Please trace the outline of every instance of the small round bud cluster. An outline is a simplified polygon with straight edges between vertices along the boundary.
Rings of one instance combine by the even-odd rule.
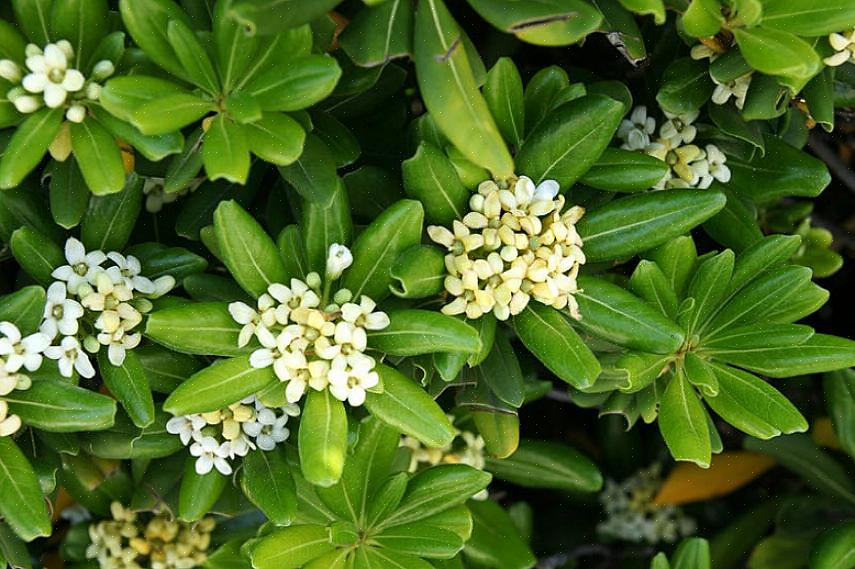
[[[68,40],[60,40],[55,43],[48,43],[43,49],[34,44],[28,44],[25,51],[26,59],[23,68],[13,60],[7,59],[0,60],[0,77],[14,85],[7,93],[8,99],[20,113],[27,114],[35,112],[44,106],[51,108],[66,107],[66,120],[77,123],[83,122],[86,116],[85,101],[98,101],[102,87],[100,83],[110,77],[115,71],[113,63],[107,60],[96,62],[88,82],[80,70],[74,68],[75,53],[71,44]]]
[[[205,413],[174,417],[167,422],[166,428],[169,433],[178,435],[185,446],[189,446],[191,455],[197,457],[195,465],[197,473],[203,475],[210,472],[215,468],[224,475],[230,475],[233,471],[230,460],[247,455],[251,450],[260,449],[266,451],[273,450],[276,445],[288,439],[290,432],[286,425],[289,418],[299,416],[300,408],[293,404],[285,404],[279,407],[267,407],[255,396],[250,396],[221,410]]]
[[[485,443],[481,435],[465,430],[457,430],[457,436],[446,447],[434,448],[425,446],[418,440],[409,436],[402,436],[400,446],[410,450],[410,460],[408,471],[414,473],[424,468],[444,464],[463,464],[482,471],[486,464],[484,447]],[[486,489],[473,496],[474,499],[485,499],[489,496]],[[454,422],[454,417],[449,414],[449,420]]]
[[[673,188],[695,188],[706,189],[716,180],[725,184],[731,179],[731,173],[726,164],[727,158],[716,145],[708,144],[703,149],[692,143],[697,135],[697,129],[693,124],[698,116],[698,111],[679,115],[665,112],[666,120],[661,124],[657,138],[651,142],[651,137],[656,129],[654,119],[648,115],[646,107],[640,106],[634,109],[629,118],[623,120],[618,130],[617,136],[622,142],[621,148],[642,151],[667,163],[670,169],[654,188],[658,189]]]
[[[65,247],[66,264],[52,271],[52,277],[57,280],[48,287],[44,316],[40,329],[51,341],[58,340],[58,344],[48,347],[44,352],[46,356],[57,361],[63,377],[71,377],[75,369],[82,377],[93,377],[95,372],[87,353],[96,354],[102,346],[107,346],[109,361],[117,367],[124,362],[126,351],[135,347],[141,342],[141,333],[135,329],[142,321],[143,315],[151,310],[152,305],[149,299],[158,298],[174,287],[175,279],[168,275],[152,280],[142,275],[140,261],[131,255],[125,256],[117,252],[87,251],[78,239],[68,238]]]
[[[250,365],[255,368],[272,367],[279,380],[286,383],[286,400],[291,403],[299,402],[309,386],[318,392],[328,388],[333,396],[354,406],[362,405],[366,397],[366,391],[378,385],[379,381],[374,358],[366,354],[368,330],[382,330],[391,323],[385,312],[375,311],[376,303],[364,294],[356,304],[349,289],[339,289],[328,303],[325,299],[331,285],[353,261],[350,251],[341,245],[332,244],[327,261],[325,291],[321,291],[322,279],[318,273],[308,273],[305,281],[291,278],[290,287],[280,283],[271,284],[266,293],[258,297],[256,310],[242,302],[231,303],[228,308],[234,320],[243,326],[239,338],[239,346],[246,346],[254,336],[262,346],[250,355]]]
[[[43,353],[50,343],[50,338],[39,332],[23,337],[17,326],[13,322],[0,322],[0,437],[12,435],[20,429],[22,422],[20,417],[9,412],[8,403],[2,398],[17,390],[28,390],[32,383],[30,377],[20,371],[22,370],[35,371],[41,366],[43,359]]]
[[[211,540],[211,533],[216,525],[214,518],[208,517],[192,524],[175,519],[164,511],[152,514],[134,512],[124,507],[117,501],[111,504],[112,519],[91,524],[88,529],[91,543],[86,550],[86,559],[94,559],[102,569],[190,569],[201,566],[205,563]]]
[[[606,515],[606,520],[597,525],[597,531],[604,536],[634,542],[646,542],[653,545],[662,541],[672,543],[683,537],[693,534],[696,530],[696,524],[693,519],[685,515],[679,507],[672,505],[657,505],[654,500],[662,484],[661,466],[657,463],[640,470],[632,476],[619,483],[609,479],[599,497]]]
[[[558,183],[550,179],[537,186],[528,177],[522,176],[506,186],[490,180],[481,183],[469,201],[470,210],[461,221],[456,219],[451,230],[442,226],[428,226],[428,235],[435,242],[447,248],[445,289],[454,300],[442,307],[442,312],[449,315],[464,314],[472,320],[491,312],[501,321],[520,313],[532,299],[557,309],[567,309],[574,318],[579,318],[577,303],[573,295],[577,291],[576,279],[579,268],[585,261],[581,240],[574,226],[584,213],[583,207],[575,206],[563,212],[565,197],[558,194]]]

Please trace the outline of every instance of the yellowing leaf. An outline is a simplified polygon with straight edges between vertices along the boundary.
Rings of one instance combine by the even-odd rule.
[[[731,451],[715,455],[708,470],[691,463],[680,463],[670,472],[654,500],[657,505],[675,505],[706,500],[731,493],[753,481],[775,465],[775,461],[765,454],[743,451]]]
[[[816,444],[823,447],[841,451],[841,445],[831,421],[830,417],[821,417],[816,419],[810,432],[811,437]]]

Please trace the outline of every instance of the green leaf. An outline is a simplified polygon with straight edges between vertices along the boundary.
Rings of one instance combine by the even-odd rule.
[[[422,522],[415,522],[408,524],[387,528],[376,535],[373,539],[381,546],[399,553],[414,555],[421,558],[447,559],[452,557],[463,548],[464,541],[454,532]]]
[[[818,2],[811,0],[785,0],[777,1],[763,0],[763,8],[762,25],[767,28],[771,28],[788,32],[802,36],[824,36],[831,33],[849,29],[855,26],[855,6],[846,0],[825,0]]]
[[[0,437],[0,514],[17,535],[26,541],[31,541],[37,537],[49,536],[51,532],[51,520],[36,476],[25,456],[10,437]]]
[[[661,180],[668,171],[669,167],[666,163],[654,157],[634,151],[623,150],[618,148],[606,148],[595,163],[591,167],[579,180],[584,184],[594,188],[612,192],[634,192],[649,189]]]
[[[297,499],[295,486],[285,454],[284,447],[279,446],[272,451],[266,452],[259,449],[249,453],[243,460],[243,468],[241,478],[241,487],[247,498],[261,510],[270,521],[279,526],[285,526],[290,525],[296,513],[297,507]]]
[[[119,7],[124,25],[136,44],[158,65],[170,73],[182,78],[186,78],[186,72],[168,41],[168,24],[170,20],[178,20],[192,28],[192,23],[186,13],[176,4],[170,0],[120,0]]]
[[[99,431],[113,426],[116,409],[115,401],[103,395],[60,381],[35,381],[29,389],[21,391],[14,391],[1,398],[9,404],[10,412],[20,416],[24,423],[29,426],[51,432]]]
[[[665,316],[672,319],[676,316],[678,305],[677,296],[667,278],[656,263],[648,260],[640,260],[629,281],[629,286],[633,293],[639,296],[655,307]]]
[[[182,92],[168,93],[154,98],[137,106],[130,114],[130,122],[145,135],[162,135],[172,133],[190,125],[209,114],[216,111],[214,104],[198,95]],[[164,113],[163,109],[170,109],[170,113]]]
[[[763,135],[764,129],[759,121],[746,121],[735,106],[726,104],[722,105],[715,104],[711,104],[706,107],[710,117],[715,124],[724,133],[749,143],[760,151],[761,157],[765,152],[765,145]]]
[[[736,261],[727,296],[732,296],[759,275],[784,263],[795,254],[801,243],[801,238],[796,235],[770,235],[741,252]]]
[[[90,59],[101,38],[106,35],[108,20],[108,6],[106,0],[70,0],[62,2],[53,2],[51,13],[50,29],[52,39],[67,38],[71,40],[76,64],[80,70],[92,63]]]
[[[413,200],[400,200],[375,219],[358,237],[351,248],[354,260],[353,264],[345,273],[342,280],[342,287],[351,290],[355,298],[366,295],[378,303],[389,294],[389,286],[392,282],[391,268],[402,251],[421,242],[422,225],[424,213],[420,203]]]
[[[855,342],[845,338],[822,334],[815,334],[805,342],[795,346],[789,345],[769,345],[744,351],[716,352],[715,357],[730,364],[771,377],[778,378],[826,372],[855,366]]]
[[[807,434],[795,434],[774,438],[770,440],[746,439],[744,445],[746,449],[768,454],[777,460],[781,465],[795,473],[813,488],[834,498],[842,499],[851,504],[855,504],[855,483],[852,478],[842,466],[830,455],[818,447]]]
[[[673,557],[673,569],[711,569],[711,565],[709,545],[706,539],[699,538],[687,538],[680,543]]]
[[[561,93],[565,93],[570,90],[567,72],[559,66],[551,65],[540,70],[529,80],[524,91],[525,121],[525,133],[531,133],[552,110],[558,106],[557,102],[560,98]],[[586,94],[584,88],[580,95]]]
[[[807,422],[795,406],[780,393],[766,382],[749,373],[723,365],[712,363],[711,365],[720,386],[719,395],[705,399],[715,412],[729,423],[752,436],[763,439],[769,439],[780,435],[806,431],[808,427]]]
[[[121,410],[117,414],[114,426],[107,430],[89,434],[84,434],[81,438],[81,446],[87,453],[100,458],[124,460],[129,459],[148,459],[159,458],[171,455],[184,448],[179,437],[167,432],[165,426],[171,415],[158,410],[156,414],[155,423],[143,429],[137,428]]]
[[[218,78],[209,55],[190,27],[181,20],[173,19],[168,21],[167,30],[167,40],[174,51],[180,64],[186,71],[187,76],[192,83],[211,94],[218,94],[220,90]]]
[[[303,407],[298,438],[302,472],[304,477],[313,484],[327,488],[338,482],[342,474],[347,446],[348,425],[344,404],[332,396],[328,390],[318,391],[310,390]]]
[[[855,457],[855,373],[851,370],[843,370],[825,375],[823,382],[826,406],[841,446],[849,455]]]
[[[402,525],[417,521],[446,510],[463,503],[475,494],[486,488],[492,478],[490,474],[462,464],[455,465],[439,465],[420,472],[411,479],[405,495],[396,511],[380,522],[377,529]]]
[[[204,475],[197,473],[195,467],[196,457],[188,456],[185,463],[185,467],[179,490],[178,509],[178,518],[190,522],[201,520],[208,513],[225,489],[230,477],[225,476],[215,469]]]
[[[855,522],[849,522],[824,533],[813,547],[810,556],[810,569],[852,569],[855,565]]]
[[[518,450],[510,457],[500,460],[488,458],[486,467],[496,478],[528,488],[546,488],[591,493],[599,491],[603,484],[603,478],[595,464],[586,456],[570,446],[552,442],[523,439],[520,443]]]
[[[220,113],[214,119],[205,135],[202,147],[202,159],[207,176],[211,180],[224,179],[228,181],[240,184],[245,184],[249,173],[251,159],[250,154],[250,148],[244,129],[226,117],[224,113]]]
[[[800,150],[794,148],[776,137],[765,135],[764,140],[767,152],[762,156],[756,156],[748,162],[735,156],[729,158],[727,163],[732,173],[732,179],[728,185],[741,195],[759,203],[764,203],[788,196],[817,197],[831,181],[828,170],[824,163]],[[763,176],[764,184],[756,184],[757,176]]]
[[[242,326],[234,321],[225,303],[217,302],[187,304],[156,310],[148,316],[145,333],[146,337],[170,349],[187,354],[226,356],[247,355],[253,348],[253,343],[243,349],[237,344]]]
[[[261,119],[242,126],[250,151],[254,154],[265,161],[278,166],[286,166],[296,161],[301,155],[307,134],[297,122],[287,115],[280,113],[263,113]]]
[[[286,267],[286,271],[290,276],[303,279],[310,271],[306,257],[305,248],[302,239],[299,226],[295,224],[284,227],[277,238],[277,245]]]
[[[234,200],[220,203],[214,214],[214,228],[224,261],[235,280],[250,294],[257,297],[264,293],[271,284],[286,282],[288,275],[275,243],[254,218]]]
[[[360,10],[339,37],[339,42],[345,52],[357,65],[364,67],[372,67],[383,64],[393,59],[412,55],[412,37],[413,5],[405,0],[390,0],[378,5]]]
[[[513,407],[520,408],[524,402],[525,392],[525,384],[521,367],[513,348],[507,337],[501,333],[495,336],[492,347],[487,356],[479,365],[478,370],[480,378],[499,399]]]
[[[23,226],[13,232],[9,245],[12,253],[18,263],[25,272],[38,282],[48,286],[54,280],[51,274],[55,268],[65,263],[65,257],[61,249],[53,241],[29,227]]]
[[[93,196],[89,201],[88,209],[81,222],[80,232],[81,240],[88,250],[94,249],[119,251],[123,250],[132,232],[142,207],[144,179],[132,172],[125,180],[125,184],[121,192],[103,196]]]
[[[209,412],[221,409],[261,390],[278,381],[271,367],[258,369],[250,366],[248,357],[237,357],[218,361],[191,376],[172,392],[163,405],[164,410],[175,415],[183,415]]]
[[[821,71],[823,64],[821,59],[807,41],[789,32],[760,27],[748,28],[735,28],[733,32],[742,54],[748,63],[756,70],[762,73],[805,81]]]
[[[186,94],[185,89],[176,83],[161,78],[144,75],[116,76],[107,82],[101,92],[99,102],[107,113],[100,113],[114,116],[123,121],[131,121],[135,110],[144,104],[168,95],[179,94]],[[97,114],[98,109],[93,107],[93,114]]]
[[[329,542],[328,531],[326,527],[315,525],[297,525],[297,526],[275,530],[254,543],[250,549],[250,558],[254,569],[296,569],[316,558],[333,550],[333,546]]]
[[[725,19],[722,13],[722,7],[718,0],[692,0],[682,15],[682,23],[684,28],[689,35],[700,38],[717,35]]]
[[[708,67],[705,63],[687,58],[682,58],[671,63],[665,71],[660,88],[656,95],[656,100],[664,111],[679,114],[694,112],[706,103],[710,98],[714,89],[714,84],[709,76]]]
[[[49,196],[50,200],[50,208],[54,221],[64,229],[71,229],[79,224],[87,210],[90,193],[75,160],[70,159],[63,162],[54,162],[49,166],[50,180]]]
[[[704,223],[703,228],[705,232],[718,242],[739,252],[763,239],[763,233],[758,222],[756,208],[727,187],[715,181],[711,187],[725,194],[727,201],[724,208]]]
[[[487,75],[485,84],[483,88],[483,95],[490,112],[496,122],[498,128],[507,143],[513,145],[517,148],[521,147],[525,134],[525,113],[523,87],[522,80],[516,66],[510,58],[504,57],[498,59]]]
[[[682,373],[678,372],[671,377],[661,399],[658,423],[663,437],[674,459],[693,462],[703,468],[708,468],[711,460],[711,445],[706,413],[694,389]]]
[[[681,316],[680,321],[684,326],[688,334],[692,334],[701,326],[718,310],[721,302],[725,297],[733,270],[735,257],[731,250],[726,250],[701,262],[698,266],[689,284],[687,296],[694,299],[695,303],[689,312]]]
[[[720,353],[725,354],[733,352],[738,353],[787,346],[797,346],[805,342],[814,335],[813,329],[805,325],[757,323],[739,327],[730,328],[710,339],[703,338],[699,346],[707,350],[715,357]]]
[[[516,35],[521,40],[535,45],[546,46],[562,46],[577,43],[598,29],[602,20],[602,15],[596,8],[580,0],[555,0],[500,2],[488,0],[468,0],[469,4],[486,20],[499,30]]]
[[[257,100],[264,111],[295,111],[307,108],[327,98],[333,91],[343,72],[335,59],[325,55],[310,55],[292,60],[285,65],[280,65],[258,75],[243,89]]]
[[[706,361],[693,352],[688,352],[685,356],[683,363],[685,375],[690,383],[700,390],[704,397],[709,398],[715,397],[720,393],[719,383],[715,376],[713,369]],[[711,433],[715,426],[711,425]]]
[[[143,428],[151,425],[154,421],[155,412],[153,399],[145,371],[135,353],[130,350],[126,352],[124,361],[121,366],[114,366],[107,357],[106,350],[99,352],[98,367],[105,385],[123,406],[128,415],[137,426]]]
[[[46,295],[44,289],[39,286],[27,286],[9,294],[0,296],[0,321],[12,322],[24,335],[28,335],[37,331],[43,319]]]
[[[334,8],[341,0],[238,0],[231,4],[228,15],[238,21],[251,34],[267,34],[279,32],[311,22]]]
[[[214,43],[216,51],[217,66],[222,83],[223,91],[227,93],[232,92],[234,86],[238,80],[242,79],[254,62],[259,40],[248,32],[242,24],[231,17],[232,2],[221,1],[214,4],[212,16]]]
[[[418,200],[423,204],[427,221],[448,226],[456,219],[461,219],[468,211],[468,201],[471,193],[465,188],[451,162],[445,153],[428,141],[422,141],[413,156],[402,163],[403,183],[406,194],[410,197]]]
[[[660,354],[670,354],[678,350],[685,340],[683,332],[671,321],[654,308],[619,286],[595,277],[584,276],[578,279],[579,291],[574,295],[578,302],[581,318],[578,322],[578,326],[588,332],[616,344],[632,349]]]
[[[327,255],[332,244],[349,245],[352,241],[353,225],[349,203],[348,195],[342,182],[338,180],[329,205],[307,200],[304,204],[301,227],[301,242],[305,245],[306,257],[308,264],[308,270],[324,274],[326,265]]]
[[[375,369],[380,377],[384,393],[367,392],[365,406],[371,414],[405,434],[414,437],[429,447],[440,448],[450,444],[456,435],[456,431],[449,421],[441,407],[433,401],[427,393],[415,383],[392,367],[377,363]]]
[[[669,285],[678,297],[683,297],[690,278],[694,273],[697,260],[697,253],[694,241],[691,236],[681,235],[670,240],[660,246],[644,253],[644,257],[655,262],[664,274]]]
[[[489,170],[497,178],[508,178],[514,174],[514,162],[491,115],[488,107],[478,88],[463,38],[462,32],[441,0],[427,0],[418,5],[416,10],[414,40],[417,75],[424,103],[439,128],[470,161]]]
[[[518,415],[491,409],[473,409],[471,412],[473,421],[478,432],[484,440],[484,447],[490,456],[497,458],[506,458],[514,453],[519,447],[519,419]]]
[[[613,99],[600,95],[588,95],[563,105],[551,112],[545,122],[541,123],[529,136],[516,157],[518,170],[538,183],[548,179],[555,179],[565,191],[593,166],[614,136],[623,114],[623,105]]]
[[[336,172],[336,165],[329,149],[323,141],[315,135],[309,134],[305,139],[303,152],[295,162],[287,166],[278,168],[281,175],[304,199],[326,206],[330,205],[334,194],[340,182]]]
[[[601,261],[630,257],[638,252],[659,246],[675,237],[683,234],[712,216],[724,207],[726,200],[723,194],[712,191],[698,192],[691,190],[666,190],[629,196],[614,200],[586,214],[576,226],[583,240],[587,261]]]
[[[489,500],[483,501],[471,501],[468,506],[472,512],[474,525],[471,539],[467,541],[465,551],[466,557],[489,566],[510,569],[529,569],[535,566],[536,559],[529,547],[523,540],[509,515],[501,506]]]
[[[27,118],[17,127],[2,154],[0,161],[0,189],[4,190],[18,186],[24,179],[41,161],[51,143],[59,132],[64,116],[64,110],[60,108],[55,109],[45,108],[34,113]]]
[[[369,345],[383,353],[395,356],[409,356],[448,351],[474,353],[480,350],[481,344],[477,330],[462,321],[438,312],[416,309],[389,311],[390,325],[383,330],[369,331],[368,336]]]
[[[185,354],[181,354],[155,344],[148,344],[134,349],[148,378],[153,392],[169,394],[188,377],[201,369],[203,365],[198,359]]]
[[[431,297],[440,293],[444,288],[444,279],[448,275],[444,262],[445,255],[435,247],[424,245],[415,245],[402,253],[395,262],[390,270],[392,281],[389,288],[396,297],[414,299]]]
[[[520,339],[527,349],[561,380],[577,388],[591,387],[600,371],[600,365],[591,351],[584,343],[563,314],[553,308],[545,306],[537,302],[530,302],[524,310],[513,318],[514,327]]]

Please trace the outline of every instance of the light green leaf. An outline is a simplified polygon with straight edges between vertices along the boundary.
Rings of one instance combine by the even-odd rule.
[[[824,36],[831,33],[851,29],[855,24],[855,6],[847,0],[762,0],[763,12],[761,24],[765,27],[784,31],[803,36]]]
[[[303,407],[298,438],[302,472],[304,477],[313,484],[323,487],[328,487],[338,482],[342,474],[347,446],[347,435],[348,429],[346,412],[343,403],[335,398],[327,389],[320,391],[310,390]]]
[[[285,526],[290,525],[296,513],[297,507],[297,499],[295,486],[285,454],[284,447],[280,446],[271,451],[263,451],[259,449],[249,453],[243,460],[243,468],[240,481],[242,490],[249,500],[259,508],[271,522],[279,526]]]
[[[250,150],[253,154],[266,161],[278,166],[286,166],[296,161],[301,155],[306,137],[306,133],[298,123],[286,114],[280,113],[264,113],[261,119],[242,126]]]
[[[595,8],[589,4],[580,0],[499,1],[495,0],[468,0],[469,4],[486,20],[495,27],[507,33],[513,34],[523,41],[540,46],[562,46],[577,43],[598,29],[602,20],[602,14]]]
[[[762,73],[805,81],[818,73],[822,68],[822,61],[809,43],[803,39],[789,32],[760,27],[748,28],[735,28],[733,32],[742,54],[746,60],[753,68]]]
[[[606,148],[595,163],[591,167],[580,179],[583,184],[598,189],[614,192],[634,192],[649,189],[662,179],[668,171],[668,164],[654,157],[634,151],[623,150],[618,148]]]
[[[497,566],[508,569],[530,569],[536,564],[536,559],[529,547],[523,540],[509,515],[499,505],[491,501],[471,501],[469,506],[472,512],[474,524],[472,537],[466,544],[465,552],[467,557],[493,567]]]
[[[586,456],[572,447],[558,443],[525,439],[520,442],[518,450],[508,458],[499,460],[488,458],[486,467],[496,478],[528,488],[546,488],[588,493],[598,492],[603,484],[603,478],[597,466]]]
[[[126,351],[124,361],[121,366],[115,366],[109,361],[106,350],[101,350],[98,359],[98,367],[105,385],[123,406],[128,415],[137,427],[144,428],[152,424],[155,418],[155,412],[154,403],[145,370],[134,352],[130,350]]]
[[[462,321],[438,312],[415,309],[389,311],[390,325],[383,330],[369,331],[368,336],[369,346],[389,355],[400,356],[409,356],[448,351],[472,353],[480,351],[481,345],[477,330]]]
[[[227,304],[218,302],[209,302],[180,305],[154,311],[148,318],[145,333],[146,337],[170,349],[187,354],[226,356],[246,355],[255,348],[253,343],[243,349],[237,345],[242,326],[235,322],[228,310]]]
[[[213,181],[221,178],[234,183],[245,184],[248,176],[251,162],[250,149],[245,130],[239,125],[227,118],[224,113],[219,113],[211,123],[209,129],[205,134],[202,149],[202,159],[208,178]]]
[[[225,489],[230,477],[225,476],[215,469],[206,474],[198,474],[195,467],[196,457],[188,456],[185,463],[185,468],[179,491],[178,512],[178,517],[183,520],[193,522],[202,519],[211,509]]]
[[[669,379],[668,384],[661,399],[658,423],[663,437],[674,459],[693,462],[703,468],[708,468],[711,460],[711,444],[706,414],[695,390],[682,373],[678,372]]]
[[[824,533],[813,547],[810,558],[810,569],[852,569],[855,565],[855,523],[849,522]]]
[[[13,391],[1,398],[8,403],[10,412],[21,417],[25,425],[51,432],[97,431],[113,426],[116,409],[116,402],[108,397],[62,381],[35,381],[29,389]]]
[[[31,541],[37,537],[51,535],[51,520],[38,481],[32,467],[24,455],[10,437],[0,437],[0,511],[6,523],[24,540]]]
[[[32,114],[17,127],[2,154],[0,162],[0,189],[4,190],[18,186],[24,179],[41,161],[45,153],[59,131],[63,121],[64,110],[60,108],[55,109],[45,108]]]
[[[306,257],[308,264],[308,270],[317,272],[322,275],[325,273],[326,261],[330,246],[336,244],[349,246],[351,242],[353,231],[353,223],[351,217],[350,203],[343,183],[338,179],[329,205],[307,200],[304,204],[301,227],[301,242],[305,245]]]
[[[525,113],[523,87],[522,80],[516,66],[510,58],[502,57],[496,62],[487,75],[485,84],[483,88],[483,94],[488,107],[496,123],[506,142],[520,149],[525,135]]]
[[[90,199],[88,208],[81,222],[80,233],[81,240],[88,250],[94,249],[119,251],[123,250],[133,230],[142,207],[144,179],[133,172],[124,181],[124,185],[121,192],[102,196],[94,196]]]

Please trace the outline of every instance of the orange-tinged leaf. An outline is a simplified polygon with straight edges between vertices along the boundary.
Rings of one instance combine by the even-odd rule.
[[[810,432],[813,441],[820,446],[836,450],[841,450],[841,445],[830,418],[828,417],[821,417],[816,419]]]
[[[680,463],[671,470],[653,502],[658,505],[675,505],[706,500],[731,493],[753,481],[775,465],[775,461],[769,455],[745,451],[729,451],[714,456],[709,469],[703,469],[691,463]]]

